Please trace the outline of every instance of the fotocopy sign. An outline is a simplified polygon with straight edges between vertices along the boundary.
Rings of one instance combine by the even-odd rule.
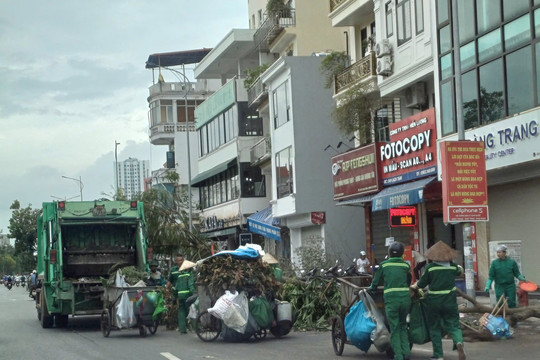
[[[435,109],[432,108],[425,111],[389,125],[390,135],[390,142],[379,146],[379,153],[382,165],[382,169],[383,185],[386,186],[408,181],[436,174],[437,173],[436,144],[436,132]]]
[[[454,222],[466,222],[489,221],[488,210],[487,187],[485,154],[483,141],[447,141],[440,143],[440,152],[442,179],[443,213],[443,220],[445,223]]]
[[[376,192],[381,189],[380,182],[380,172],[378,169],[378,158],[376,149],[378,143],[368,145],[333,157],[331,170],[333,175],[334,200],[341,200],[357,196]]]

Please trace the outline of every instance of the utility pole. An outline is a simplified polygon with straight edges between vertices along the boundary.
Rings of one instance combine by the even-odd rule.
[[[116,189],[115,200],[118,196],[119,187],[118,170],[118,165],[117,152],[117,148],[120,143],[115,140],[115,171],[116,185]]]

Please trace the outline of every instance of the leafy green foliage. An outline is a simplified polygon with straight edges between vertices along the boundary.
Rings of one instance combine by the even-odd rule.
[[[334,80],[334,76],[342,72],[348,65],[349,60],[348,55],[344,52],[332,51],[331,53],[324,57],[322,61],[321,60],[320,71],[325,78],[324,84],[325,88],[330,88]]]
[[[263,64],[252,70],[250,69],[245,69],[245,73],[246,77],[244,81],[244,85],[246,89],[250,88],[255,82],[259,77],[259,76],[267,70],[269,66],[269,64]]]
[[[19,270],[28,272],[35,268],[36,263],[33,254],[36,249],[37,227],[37,216],[41,213],[41,209],[32,209],[31,204],[22,209],[19,201],[15,200],[10,207],[12,211],[12,217],[10,218],[8,228],[10,232],[8,236],[15,239],[14,255],[17,261],[17,266]]]
[[[337,283],[332,279],[316,278],[308,282],[297,280],[288,281],[284,284],[282,292],[279,294],[279,298],[290,303],[296,314],[296,321],[294,327],[298,330],[327,330],[331,329],[331,318],[340,314],[341,302],[341,294]]]
[[[11,274],[17,272],[17,264],[15,258],[13,254],[15,249],[10,245],[4,245],[0,247],[0,273],[5,274]]]
[[[299,260],[300,265],[303,270],[307,271],[313,268],[322,269],[327,269],[335,263],[325,251],[322,246],[322,238],[318,237],[313,237],[306,239],[305,238],[302,246],[298,247],[294,250]]]

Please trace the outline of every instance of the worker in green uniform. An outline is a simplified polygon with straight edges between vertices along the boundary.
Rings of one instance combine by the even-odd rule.
[[[486,284],[485,291],[487,292],[491,287],[492,282],[495,281],[495,290],[497,302],[502,295],[505,295],[507,299],[509,308],[516,308],[516,287],[514,277],[521,281],[526,281],[525,277],[520,272],[516,261],[510,258],[506,255],[507,247],[504,245],[500,245],[497,249],[497,259],[492,261],[489,271],[489,278]]]
[[[195,292],[194,283],[194,276],[191,270],[192,264],[195,265],[194,263],[185,261],[183,254],[176,254],[176,266],[172,267],[168,279],[169,283],[173,285],[178,303],[178,331],[183,334],[187,334],[187,326],[186,319],[189,309],[185,300]]]
[[[394,359],[401,360],[410,358],[410,347],[408,338],[407,323],[407,317],[411,304],[409,288],[411,281],[410,265],[403,260],[404,246],[401,242],[393,242],[388,249],[389,258],[381,263],[375,274],[370,287],[370,291],[374,291],[382,280],[384,283],[384,301],[386,316],[390,330],[390,341],[394,354]]]
[[[459,316],[456,293],[455,278],[461,274],[463,269],[451,261],[456,255],[453,249],[442,241],[440,241],[428,250],[425,255],[430,261],[419,281],[412,285],[411,289],[416,290],[429,286],[429,290],[425,296],[426,314],[426,320],[428,324],[433,350],[433,356],[431,359],[443,360],[442,334],[443,328],[452,338],[454,342],[455,348],[458,352],[458,360],[466,360],[463,343],[463,338],[459,320]]]

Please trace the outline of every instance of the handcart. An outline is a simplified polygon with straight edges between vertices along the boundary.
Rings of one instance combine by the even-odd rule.
[[[368,288],[371,283],[372,276],[357,276],[355,277],[337,277],[336,279],[339,283],[341,291],[342,304],[341,309],[341,314],[332,319],[332,343],[335,354],[339,356],[342,355],[345,344],[351,344],[346,336],[344,321],[352,306],[356,304],[360,300],[359,296],[359,292]],[[384,316],[384,306],[383,291],[382,289],[378,289],[371,295],[377,307]],[[390,346],[386,351],[386,354],[391,358],[394,356],[393,351]]]
[[[156,333],[158,326],[158,321],[153,319],[153,315],[155,308],[155,304],[148,300],[147,294],[153,291],[159,291],[156,287],[152,286],[148,287],[140,287],[136,286],[130,287],[124,287],[108,286],[104,288],[103,298],[104,308],[101,314],[101,329],[104,337],[108,337],[112,329],[121,329],[116,316],[121,297],[126,290],[130,301],[133,305],[133,313],[137,322],[131,328],[138,328],[140,337],[145,337],[148,331],[152,335]]]

